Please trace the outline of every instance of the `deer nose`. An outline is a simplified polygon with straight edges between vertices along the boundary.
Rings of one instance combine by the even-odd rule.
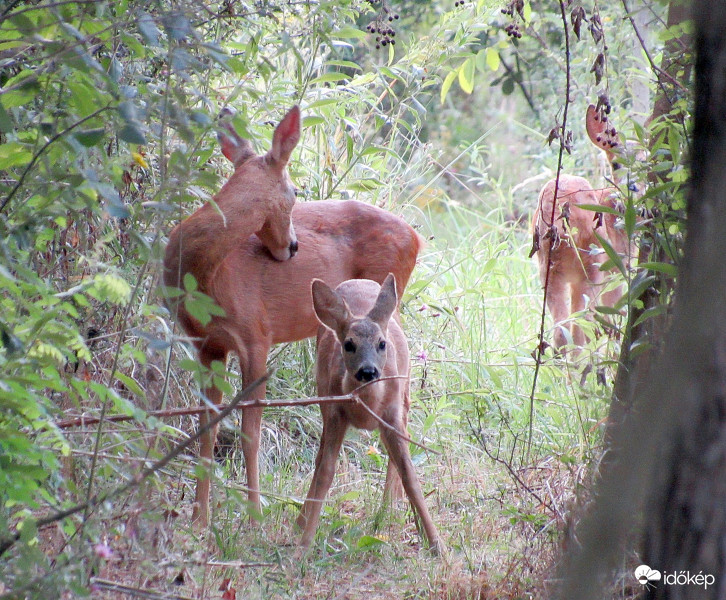
[[[289,245],[289,249],[290,257],[291,258],[297,253],[298,249],[298,242],[297,240],[293,240]]]
[[[373,366],[366,366],[362,367],[356,372],[355,377],[358,381],[365,382],[372,381],[379,378],[379,373],[377,368]]]

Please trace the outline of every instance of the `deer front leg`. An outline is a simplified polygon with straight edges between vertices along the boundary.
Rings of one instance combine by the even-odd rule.
[[[192,515],[192,522],[201,529],[206,528],[209,520],[210,481],[209,472],[214,467],[213,460],[213,453],[217,435],[216,425],[200,437],[199,463],[205,468],[205,474],[197,478],[195,500]],[[208,368],[215,359],[226,364],[226,355],[212,354],[201,350],[199,356],[199,362]],[[218,406],[221,402],[223,395],[217,387],[210,387],[202,390],[208,401]],[[199,429],[206,427],[209,421],[209,414],[205,412],[200,415],[199,422]]]
[[[431,550],[435,555],[443,552],[443,546],[436,528],[429,514],[421,488],[412,463],[407,442],[395,433],[385,428],[381,428],[381,436],[392,460],[395,464],[400,474],[404,489],[411,503],[423,526],[425,534]],[[401,423],[390,423],[400,431]]]
[[[323,502],[330,488],[335,472],[337,459],[342,445],[347,427],[347,423],[336,413],[326,418],[325,415],[320,447],[316,459],[316,465],[309,492],[300,514],[297,520],[297,524],[303,531],[299,545],[304,548],[310,545],[314,537],[318,524]]]
[[[248,498],[251,510],[250,515],[251,521],[256,521],[261,516],[261,508],[259,470],[259,454],[262,414],[263,410],[260,406],[253,408],[247,408],[242,411],[242,438],[241,442],[247,476]],[[244,354],[240,353],[241,368],[244,386],[247,386],[266,374],[266,363],[269,345],[249,349],[243,361]],[[263,383],[254,390],[249,399],[251,401],[264,399],[266,392],[266,385]]]
[[[385,505],[395,501],[402,500],[404,496],[404,491],[400,473],[392,456],[389,456],[386,479],[383,495],[383,501]],[[410,393],[409,386],[405,385],[406,389],[404,393],[404,402],[401,417],[401,431],[404,435],[408,434],[407,426],[408,418],[408,410],[410,406]]]

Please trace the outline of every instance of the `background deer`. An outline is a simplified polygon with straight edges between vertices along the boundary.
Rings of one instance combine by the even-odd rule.
[[[320,201],[293,205],[291,227],[288,207],[294,200],[294,190],[276,155],[287,160],[299,136],[299,112],[294,108],[276,129],[272,149],[263,157],[255,157],[247,141],[222,137],[222,151],[235,165],[235,173],[214,199],[227,220],[207,204],[172,231],[164,260],[164,284],[178,287],[186,271],[196,276],[200,290],[212,297],[226,313],[204,326],[187,312],[181,302],[173,308],[177,319],[196,347],[200,363],[209,367],[214,360],[226,364],[229,352],[237,353],[244,385],[265,375],[268,352],[273,344],[300,340],[315,335],[319,324],[312,309],[311,280],[322,277],[334,285],[351,278],[366,278],[381,282],[392,271],[400,290],[405,289],[421,246],[421,237],[402,219],[386,211],[358,201]],[[242,446],[247,472],[248,497],[251,507],[260,513],[259,454],[262,408],[248,408],[243,411]],[[210,482],[206,476],[197,480],[193,519],[201,525],[208,523]],[[211,466],[216,435],[216,429],[200,439],[200,459],[205,466]],[[222,402],[222,392],[214,386],[202,391],[214,405]],[[272,244],[272,231],[290,232],[285,240]],[[265,386],[257,387],[251,399],[265,398]],[[271,260],[270,254],[281,259],[299,249],[292,260]],[[260,197],[258,190],[269,191],[275,198]],[[206,424],[208,418],[200,417],[200,425]],[[239,157],[241,147],[246,158]]]
[[[331,486],[337,460],[348,425],[368,430],[378,429],[380,424],[371,412],[402,435],[381,426],[381,437],[389,454],[388,474],[383,497],[390,497],[396,484],[393,474],[396,470],[401,478],[404,490],[421,522],[430,547],[435,553],[440,550],[439,536],[428,512],[420,485],[412,464],[407,441],[400,436],[406,434],[407,419],[410,403],[409,380],[409,352],[406,338],[398,321],[396,284],[393,274],[388,274],[381,287],[374,281],[358,279],[343,282],[334,290],[320,280],[312,281],[313,308],[322,325],[318,328],[316,377],[318,395],[325,396],[355,393],[369,410],[357,404],[326,404],[320,406],[323,420],[323,430],[310,489],[297,522],[302,529],[301,547],[309,546],[315,535],[323,502]],[[402,376],[370,384],[356,392],[360,385],[380,378]]]
[[[539,194],[538,205],[533,219],[534,239],[533,253],[537,254],[540,277],[543,287],[547,278],[547,267],[549,262],[549,278],[547,282],[547,306],[555,322],[554,345],[559,349],[567,343],[566,330],[570,330],[573,343],[580,348],[585,344],[585,336],[581,328],[569,320],[571,315],[597,304],[613,306],[622,295],[622,286],[607,291],[603,291],[610,272],[601,270],[608,257],[595,233],[608,242],[617,253],[626,257],[626,264],[634,255],[634,248],[616,212],[622,212],[622,204],[619,199],[629,191],[638,194],[637,183],[622,180],[625,170],[617,161],[622,146],[614,128],[610,127],[604,111],[590,104],[586,114],[586,128],[591,142],[604,151],[612,170],[612,186],[595,189],[583,177],[561,174],[557,187],[555,179],[547,182]],[[580,205],[599,205],[606,209],[602,212],[583,209]],[[627,184],[627,190],[620,189],[623,184]]]

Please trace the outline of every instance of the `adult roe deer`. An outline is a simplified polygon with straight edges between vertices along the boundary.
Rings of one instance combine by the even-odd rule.
[[[356,279],[343,282],[334,290],[318,278],[311,283],[314,310],[321,324],[317,336],[316,384],[319,397],[354,393],[366,407],[347,403],[321,405],[323,430],[310,489],[296,524],[303,529],[300,546],[308,547],[314,538],[323,503],[334,477],[336,463],[348,425],[368,430],[379,429],[380,419],[399,434],[384,426],[380,428],[380,435],[389,454],[389,462],[384,497],[390,497],[400,481],[421,523],[431,550],[437,552],[442,548],[437,530],[430,516],[410,456],[408,442],[400,436],[406,434],[408,413],[410,404],[409,353],[407,341],[398,320],[396,283],[393,274],[388,274],[382,285],[370,280]],[[365,382],[372,382],[362,389],[355,391]]]
[[[401,290],[406,287],[422,243],[419,235],[402,219],[382,209],[357,201],[319,201],[292,205],[295,194],[281,160],[286,163],[300,135],[300,112],[294,107],[276,129],[271,150],[264,156],[255,156],[249,143],[235,134],[221,137],[223,153],[235,164],[235,172],[215,198],[219,211],[207,204],[171,231],[164,261],[164,285],[178,287],[187,271],[196,277],[201,291],[212,297],[226,313],[204,326],[188,313],[181,302],[172,307],[178,321],[196,346],[199,362],[208,368],[214,360],[226,363],[230,351],[238,354],[244,386],[264,375],[271,344],[300,340],[315,335],[318,325],[312,306],[310,284],[314,277],[324,278],[334,285],[347,279],[363,277],[381,282],[392,271]],[[250,408],[243,410],[242,447],[247,470],[248,498],[253,509],[260,512],[259,471],[258,462],[262,408]],[[201,527],[208,523],[210,482],[207,476],[198,478],[193,518]],[[200,458],[207,467],[211,466],[216,435],[215,429],[200,439]],[[221,404],[222,392],[214,386],[202,390],[211,403]],[[265,386],[258,386],[251,399],[265,398]],[[290,231],[287,239],[276,241],[273,231]],[[206,425],[208,417],[200,416],[200,426]],[[267,196],[255,193],[261,189]]]
[[[612,170],[612,180],[615,185],[594,189],[585,178],[561,173],[555,199],[556,180],[548,181],[541,190],[533,220],[534,240],[533,253],[537,253],[540,279],[543,286],[547,285],[547,306],[555,322],[554,343],[557,350],[567,343],[565,329],[570,331],[573,343],[580,348],[585,344],[585,335],[580,327],[569,321],[571,314],[600,304],[612,307],[622,295],[622,286],[603,292],[609,272],[601,270],[601,266],[608,258],[596,233],[610,244],[617,253],[625,257],[626,265],[634,254],[633,244],[615,212],[621,210],[620,187],[624,182],[630,192],[638,194],[638,185],[632,181],[621,182],[623,168],[618,162],[620,144],[614,128],[609,127],[605,112],[591,104],[586,111],[586,128],[591,142],[604,151]],[[599,205],[606,209],[603,213],[584,209],[578,205]]]

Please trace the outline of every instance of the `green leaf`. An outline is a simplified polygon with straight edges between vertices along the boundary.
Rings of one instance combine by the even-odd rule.
[[[198,287],[197,281],[193,274],[186,272],[183,278],[184,289],[189,292],[197,291]]]
[[[513,93],[515,84],[514,78],[510,76],[505,78],[502,82],[502,93],[505,95],[510,95]]]
[[[365,32],[364,32],[359,29],[349,26],[347,26],[331,33],[331,37],[336,38],[348,39],[352,38],[357,39],[364,39],[366,36]]]
[[[137,122],[129,121],[118,133],[118,137],[122,140],[131,143],[142,145],[147,143],[144,133],[141,130],[140,126]]]
[[[325,123],[325,119],[323,117],[315,115],[311,115],[303,118],[302,123],[302,127],[305,128],[314,126],[319,125]]]
[[[617,268],[624,277],[627,277],[626,269],[621,256],[614,250],[610,243],[596,232],[594,232],[596,237],[605,251],[613,265]]]
[[[161,33],[153,19],[148,13],[142,12],[137,19],[137,24],[139,31],[147,44],[150,46],[159,46],[159,37]]]
[[[442,104],[443,104],[448,93],[453,83],[457,76],[457,71],[450,71],[445,78],[442,84],[440,95],[440,99]]]
[[[145,398],[145,392],[136,380],[120,372],[116,372],[115,376],[118,380],[122,382],[127,389],[137,396],[141,398]]]
[[[458,81],[461,88],[465,93],[469,94],[473,91],[476,66],[475,57],[471,56],[463,63],[459,69],[458,76]]]
[[[28,164],[32,158],[32,153],[24,146],[17,142],[11,142],[6,144],[0,145],[0,170],[5,170],[10,168]]]
[[[0,133],[7,133],[13,130],[13,123],[10,114],[6,110],[2,103],[0,103]]]
[[[496,72],[499,68],[501,64],[501,61],[499,53],[497,49],[493,47],[490,47],[485,50],[486,58],[486,63],[492,72]]]
[[[97,128],[78,131],[73,134],[74,136],[83,146],[90,147],[94,146],[100,142],[105,137],[105,128],[101,127],[102,128]]]
[[[209,313],[206,304],[190,297],[184,300],[184,306],[187,312],[204,326],[210,323],[212,318]]]
[[[614,315],[619,315],[620,311],[616,308],[604,305],[599,305],[595,307],[596,311],[603,314]]]
[[[671,277],[676,277],[678,272],[678,268],[674,265],[669,263],[659,262],[646,262],[642,263],[638,263],[638,267],[650,271],[659,272]]]
[[[373,549],[380,546],[385,544],[386,542],[380,538],[375,536],[367,535],[363,535],[357,540],[356,544],[356,548],[360,550],[364,550]]]
[[[336,72],[328,72],[310,81],[310,85],[332,82],[337,82],[349,79],[349,76],[345,74]]]

